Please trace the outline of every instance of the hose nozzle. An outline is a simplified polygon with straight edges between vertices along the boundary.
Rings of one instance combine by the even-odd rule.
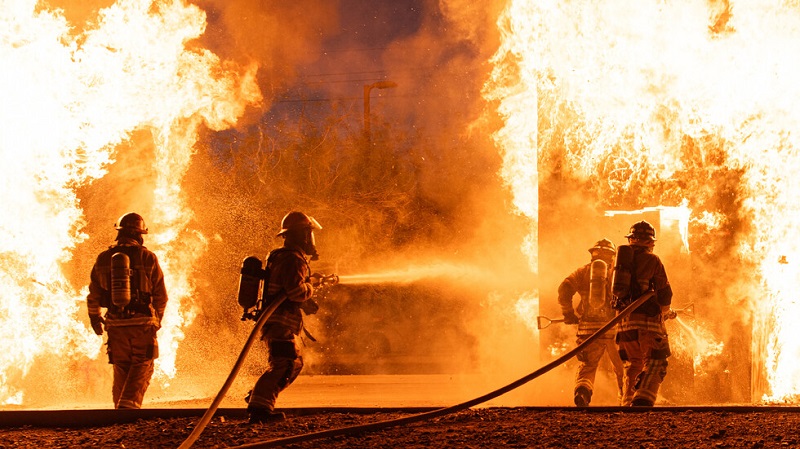
[[[309,282],[311,282],[314,287],[327,286],[331,286],[335,285],[339,283],[339,276],[335,274],[324,275],[319,273],[314,273],[309,276]]]

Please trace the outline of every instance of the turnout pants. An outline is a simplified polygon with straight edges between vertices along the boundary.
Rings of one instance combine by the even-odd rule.
[[[113,366],[113,380],[112,393],[115,409],[136,409],[141,408],[144,396],[154,371],[154,360],[158,355],[158,349],[156,335],[156,327],[152,325],[138,325],[136,326],[116,326],[107,328],[108,338],[108,351],[109,361]]]
[[[580,363],[576,377],[575,389],[582,387],[586,388],[589,392],[593,392],[596,375],[599,365],[604,354],[607,355],[611,363],[616,377],[618,395],[621,399],[623,388],[623,363],[620,358],[618,350],[614,340],[614,336],[606,334],[606,336],[600,338],[581,351],[576,357]],[[589,337],[588,336],[578,336],[577,343],[579,345]]]
[[[279,326],[275,326],[266,331],[263,337],[267,342],[269,349],[269,365],[267,369],[258,379],[250,394],[248,402],[248,412],[273,411],[279,393],[289,386],[299,375],[303,367],[303,360],[292,332]]]
[[[653,405],[656,400],[659,388],[666,375],[668,363],[667,358],[670,354],[668,339],[666,333],[639,329],[619,332],[616,337],[620,355],[624,365],[624,381],[622,406],[630,406],[635,400],[640,405]]]

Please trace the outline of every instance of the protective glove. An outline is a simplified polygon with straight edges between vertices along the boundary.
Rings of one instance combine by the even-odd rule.
[[[318,273],[314,273],[309,276],[309,281],[312,285],[314,287],[318,287],[321,285],[323,277],[324,277],[322,274]]]
[[[579,319],[576,315],[574,311],[567,311],[565,312],[564,313],[564,323],[567,324],[577,324],[579,323]]]
[[[156,319],[158,323],[156,326],[156,329],[157,331],[161,329],[162,315],[158,313],[158,312],[154,310],[153,313],[153,315]]]
[[[313,299],[308,299],[300,304],[300,309],[308,315],[312,315],[318,312],[320,307],[317,301]]]
[[[101,315],[89,315],[91,326],[94,331],[97,335],[103,335],[104,331],[104,326],[105,322]]]
[[[666,321],[670,319],[675,319],[677,316],[677,312],[671,309],[667,310],[669,311],[663,312],[662,311],[663,320]]]

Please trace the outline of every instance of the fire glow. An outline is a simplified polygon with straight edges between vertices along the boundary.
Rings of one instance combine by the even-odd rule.
[[[351,275],[344,275],[340,276],[340,282],[344,284],[354,285],[361,284],[379,284],[384,283],[407,284],[417,282],[424,279],[437,278],[446,278],[454,280],[474,280],[486,277],[485,271],[473,266],[443,261],[426,265],[421,265],[409,266],[402,269],[388,270],[375,273]]]
[[[728,235],[743,268],[738,281],[709,299],[711,306],[738,310],[752,326],[754,378],[765,376],[767,388],[753,392],[753,400],[794,401],[800,391],[800,363],[795,356],[800,350],[800,339],[793,323],[800,310],[795,287],[800,279],[797,244],[800,240],[800,211],[796,197],[800,187],[800,145],[796,132],[800,118],[797,52],[800,48],[800,9],[786,2],[753,0],[746,1],[622,2],[511,1],[498,21],[503,41],[492,62],[496,65],[485,90],[486,99],[496,102],[505,125],[494,136],[504,158],[503,176],[514,194],[517,211],[531,220],[530,234],[524,246],[536,271],[538,185],[549,176],[536,166],[554,157],[562,157],[564,171],[589,183],[616,208],[636,208],[646,205],[678,206],[685,198],[704,233]],[[736,185],[713,181],[721,172],[736,174]],[[746,297],[746,307],[733,307],[740,297]],[[729,229],[741,219],[742,231]]]
[[[155,155],[152,166],[151,202],[119,197],[119,203],[108,207],[116,216],[91,217],[110,226],[117,217],[134,206],[144,215],[151,230],[146,245],[160,257],[170,298],[159,336],[160,350],[155,379],[165,383],[175,374],[175,354],[185,327],[193,321],[191,267],[204,248],[205,238],[188,228],[192,215],[185,207],[180,181],[186,172],[200,124],[221,130],[236,122],[247,104],[261,100],[252,69],[238,72],[221,69],[219,57],[204,49],[187,49],[187,43],[205,32],[205,12],[179,1],[122,0],[98,13],[97,22],[79,35],[71,35],[71,26],[59,12],[46,10],[34,0],[14,0],[0,4],[0,57],[4,82],[0,88],[5,104],[0,121],[3,212],[0,216],[0,228],[5,236],[0,243],[0,342],[6,342],[0,360],[0,404],[19,404],[24,402],[24,380],[35,360],[50,364],[81,356],[97,358],[102,341],[88,330],[77,313],[87,291],[76,291],[65,278],[62,265],[70,261],[75,246],[89,237],[80,230],[87,223],[75,190],[103,177],[115,159],[117,145],[128,142],[134,130],[150,133]]]
[[[704,363],[709,359],[720,355],[724,345],[714,339],[705,328],[701,327],[694,323],[688,323],[678,315],[675,320],[687,337],[676,341],[672,346],[693,355],[693,367],[696,375],[701,375],[706,374],[704,370]]]
[[[539,185],[553,174],[539,169],[543,161],[560,156],[569,175],[585,181],[615,209],[635,210],[655,204],[688,211],[696,234],[682,233],[687,251],[690,239],[726,233],[736,251],[730,269],[741,269],[737,281],[707,300],[715,307],[735,310],[752,324],[753,351],[769,387],[753,399],[792,402],[800,395],[799,339],[792,321],[800,312],[794,292],[800,278],[800,211],[795,197],[800,188],[800,143],[794,133],[800,120],[797,52],[800,48],[800,9],[775,1],[592,1],[578,2],[510,0],[497,23],[502,37],[484,93],[504,123],[493,137],[503,159],[502,177],[513,195],[513,210],[528,219],[527,235],[521,245],[531,271],[538,273]],[[37,360],[58,365],[62,360],[100,357],[101,341],[88,330],[78,313],[86,291],[74,288],[64,270],[77,246],[89,238],[83,230],[89,221],[110,224],[122,213],[134,208],[145,216],[152,231],[145,244],[160,256],[171,298],[161,330],[156,379],[165,385],[175,373],[175,357],[185,329],[195,317],[191,268],[206,248],[206,237],[191,229],[192,213],[186,206],[181,180],[188,168],[200,125],[218,131],[234,124],[247,105],[260,101],[254,67],[236,68],[193,42],[207,26],[204,11],[183,1],[121,0],[100,12],[96,21],[77,35],[62,14],[30,0],[0,2],[0,53],[4,106],[0,120],[3,209],[0,219],[0,339],[5,349],[0,356],[0,405],[25,403],[26,377]],[[145,200],[122,199],[106,208],[113,216],[86,217],[76,191],[104,177],[134,133],[145,132],[154,147]],[[474,277],[471,267],[445,265],[348,279],[355,282],[390,282],[436,276]],[[516,303],[518,314],[534,317],[540,296],[534,290]],[[703,331],[700,346],[697,364],[723,347]],[[723,169],[740,173],[736,184],[715,182],[710,175]],[[731,209],[745,225],[731,232]],[[736,202],[736,208],[723,208],[714,201]],[[733,307],[733,300],[747,298],[744,308]]]

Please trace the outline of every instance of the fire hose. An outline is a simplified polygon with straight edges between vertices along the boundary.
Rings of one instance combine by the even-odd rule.
[[[401,418],[394,419],[359,425],[338,428],[252,443],[238,446],[233,446],[232,449],[276,447],[330,437],[375,431],[395,426],[413,423],[446,415],[461,411],[495,398],[515,389],[546,373],[577,355],[583,349],[598,339],[609,330],[655,294],[652,289],[643,294],[602,327],[575,348],[533,372],[505,386],[477,398],[452,406]]]
[[[239,371],[245,359],[247,354],[255,341],[259,331],[281,303],[286,299],[285,295],[276,299],[262,312],[255,325],[238,358],[235,363],[233,368],[219,392],[192,432],[179,447],[179,449],[189,449],[199,437],[212,418]]]
[[[564,323],[566,319],[553,319],[546,316],[539,315],[541,316],[537,316],[537,329],[541,330],[546,328],[553,324]],[[691,318],[694,316],[694,305],[693,303],[683,308],[671,309],[672,312],[675,312],[675,316],[670,316],[669,319],[673,319],[680,315],[685,315]]]

